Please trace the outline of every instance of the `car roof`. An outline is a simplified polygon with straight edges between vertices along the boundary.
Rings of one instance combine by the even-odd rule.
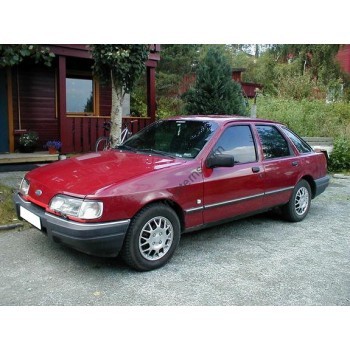
[[[244,116],[234,115],[189,115],[187,116],[176,116],[168,118],[166,119],[171,120],[188,120],[209,121],[213,121],[218,123],[219,124],[225,124],[229,122],[235,122],[235,121],[239,122],[243,121],[244,122],[252,122],[257,123],[255,122],[270,123],[281,124],[281,123],[274,121],[270,120]]]

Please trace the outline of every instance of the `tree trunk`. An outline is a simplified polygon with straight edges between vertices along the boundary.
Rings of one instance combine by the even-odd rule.
[[[121,138],[122,122],[122,105],[124,96],[122,87],[117,85],[112,77],[111,81],[112,83],[112,95],[111,118],[111,127],[110,131],[111,143],[112,147],[117,146],[120,142]]]

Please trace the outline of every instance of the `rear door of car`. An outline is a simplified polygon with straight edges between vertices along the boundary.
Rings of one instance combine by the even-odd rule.
[[[263,205],[264,186],[263,183],[263,167],[260,161],[252,128],[249,123],[243,123],[241,124],[231,124],[224,130],[212,150],[211,155],[229,154],[233,155],[235,159],[235,163],[233,167],[225,167],[207,168],[204,164],[203,168],[204,188],[204,223],[214,222],[260,210]]]
[[[256,130],[261,147],[262,157],[262,163],[265,175],[264,186],[265,194],[263,202],[264,207],[271,207],[288,202],[294,187],[300,177],[301,167],[301,162],[300,157],[296,155],[293,149],[287,139],[282,133],[277,125],[260,123],[256,125]]]

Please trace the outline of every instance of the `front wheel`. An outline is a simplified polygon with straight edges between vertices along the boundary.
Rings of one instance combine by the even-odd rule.
[[[179,220],[175,212],[168,206],[161,204],[154,204],[146,207],[139,212],[133,219],[128,230],[122,250],[121,255],[124,261],[130,266],[140,271],[147,271],[159,268],[166,264],[171,258],[175,251],[180,239],[180,225]]]
[[[305,180],[301,180],[295,187],[293,191],[292,195],[288,203],[282,207],[282,213],[285,219],[292,222],[298,222],[304,219],[307,215],[309,211],[311,203],[311,189],[309,183]]]

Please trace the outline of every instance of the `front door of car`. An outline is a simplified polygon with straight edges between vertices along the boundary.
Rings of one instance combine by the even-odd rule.
[[[264,188],[263,183],[264,174],[262,164],[258,161],[258,157],[251,127],[248,125],[240,125],[230,126],[225,129],[214,147],[209,157],[219,157],[222,155],[233,155],[235,161],[233,166],[208,168],[210,167],[203,165],[204,190],[204,223],[208,223],[226,219],[260,210],[262,208]]]
[[[297,157],[287,141],[278,129],[278,128],[272,125],[258,125],[256,126],[262,148],[263,156],[263,165],[265,173],[265,179],[264,183],[265,187],[264,207],[271,207],[286,203],[289,199],[300,175],[300,157]]]

